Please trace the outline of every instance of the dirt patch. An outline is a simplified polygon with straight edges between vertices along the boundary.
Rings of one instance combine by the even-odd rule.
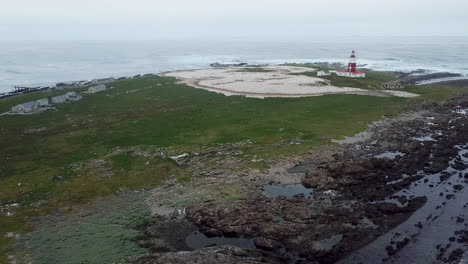
[[[171,72],[163,75],[181,79],[183,83],[195,87],[223,94],[228,96],[233,95],[240,95],[248,97],[262,98],[273,97],[294,97],[317,96],[328,94],[352,94],[376,96],[387,96],[414,97],[419,95],[406,92],[386,90],[374,91],[370,91],[365,89],[346,87],[339,87],[331,85],[329,81],[322,78],[299,75],[296,73],[301,73],[315,71],[315,69],[302,67],[288,66],[270,66],[261,68],[265,70],[256,72],[250,71],[242,71],[242,67],[200,70]]]

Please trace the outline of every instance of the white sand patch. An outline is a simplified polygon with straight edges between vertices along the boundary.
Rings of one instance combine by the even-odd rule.
[[[392,91],[371,91],[364,89],[357,88],[332,86],[328,80],[316,77],[312,77],[303,75],[291,75],[295,73],[311,72],[316,70],[311,68],[290,66],[270,66],[261,68],[269,71],[265,72],[248,72],[246,67],[242,67],[185,71],[172,72],[164,74],[166,76],[175,77],[179,79],[184,83],[194,87],[224,94],[228,96],[233,95],[243,95],[247,97],[265,98],[268,97],[295,97],[316,96],[328,94],[357,94],[379,96],[396,96],[411,97],[414,95],[405,92],[395,93]]]
[[[387,93],[393,96],[402,97],[406,97],[410,98],[413,97],[417,97],[420,95],[416,94],[402,91],[394,90],[383,90],[383,92]]]

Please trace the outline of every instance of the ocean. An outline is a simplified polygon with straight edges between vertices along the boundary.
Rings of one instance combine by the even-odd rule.
[[[407,72],[420,69],[430,72],[450,72],[468,75],[468,37],[357,37],[334,37],[311,39],[265,39],[259,40],[238,38],[228,39],[203,39],[136,41],[20,41],[0,42],[0,92],[10,92],[14,85],[29,86],[54,85],[59,82],[80,81],[98,78],[132,76],[137,74],[156,73],[177,70],[205,68],[211,63],[234,63],[267,64],[319,62],[337,62],[346,63],[351,51],[356,50],[358,58],[358,64],[374,70],[403,71]]]

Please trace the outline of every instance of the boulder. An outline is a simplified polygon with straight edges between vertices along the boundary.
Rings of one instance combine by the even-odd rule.
[[[405,87],[402,82],[397,80],[398,81],[394,81],[383,83],[381,86],[381,88],[391,90],[403,90]]]
[[[274,239],[270,238],[262,237],[258,237],[260,238],[256,238],[254,242],[256,247],[256,248],[264,250],[271,251],[278,249],[279,249],[282,247],[281,243]]]
[[[307,172],[303,180],[302,179],[302,184],[307,188],[314,188],[318,187],[327,186],[328,188],[336,181],[331,177],[329,177],[325,171],[321,171],[311,172]]]

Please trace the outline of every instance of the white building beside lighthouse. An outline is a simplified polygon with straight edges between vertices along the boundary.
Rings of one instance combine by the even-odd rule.
[[[347,77],[360,78],[365,78],[366,76],[364,72],[356,72],[354,73],[342,70],[340,71],[338,71],[335,73],[339,76]]]

